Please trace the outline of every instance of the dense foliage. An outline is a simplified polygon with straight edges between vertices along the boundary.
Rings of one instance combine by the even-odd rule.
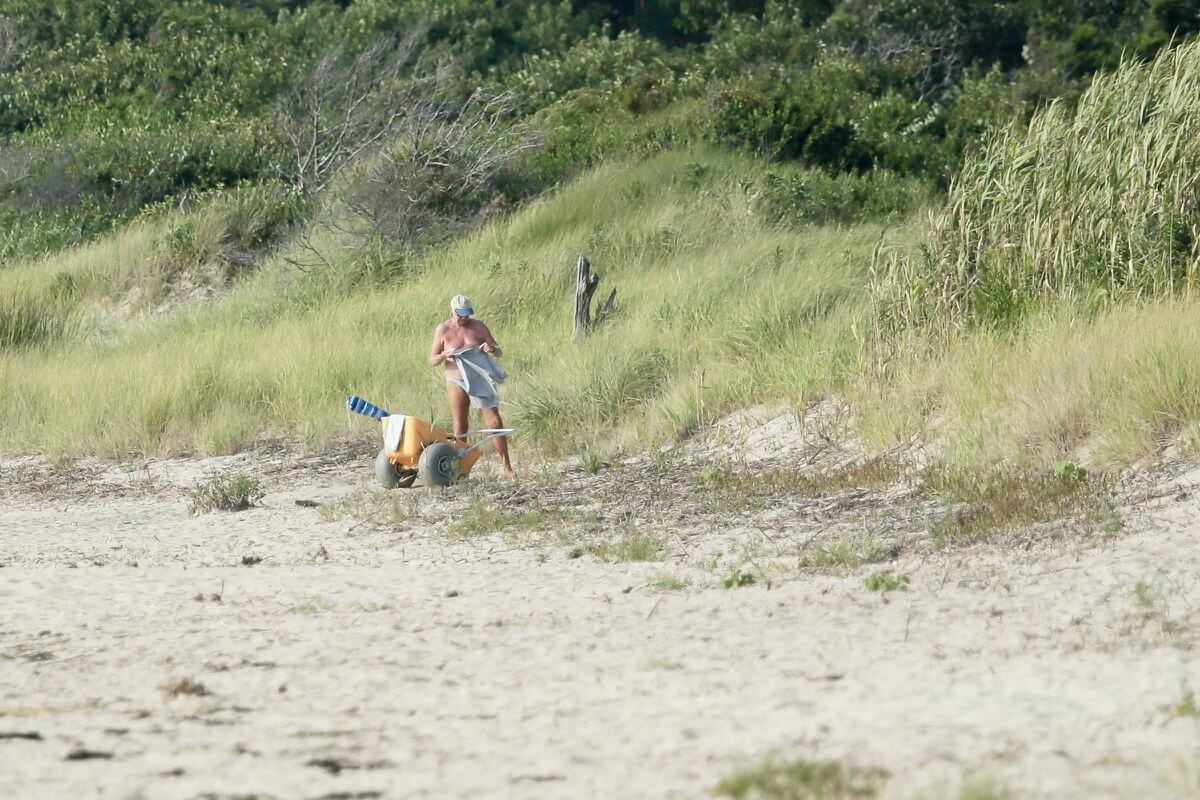
[[[842,186],[844,196],[872,197],[877,186],[945,187],[961,158],[996,123],[1026,114],[1051,97],[1076,98],[1095,74],[1126,55],[1147,56],[1200,30],[1200,12],[1188,0],[1017,0],[954,2],[947,0],[639,0],[635,2],[443,0],[64,0],[37,3],[0,1],[0,260],[44,252],[85,240],[131,218],[249,183],[262,189],[263,202],[277,204],[278,230],[267,231],[259,245],[280,233],[331,181],[309,181],[314,155],[332,173],[387,146],[395,128],[348,144],[338,122],[352,105],[363,129],[376,131],[401,98],[477,114],[469,99],[506,97],[507,123],[544,130],[544,144],[482,182],[472,201],[480,208],[521,201],[602,158],[645,154],[684,142],[710,142],[824,173],[825,187]],[[797,181],[789,176],[764,189],[774,214],[797,221],[813,219],[811,203],[797,202]],[[397,40],[412,44],[402,60],[375,66],[361,57]],[[313,119],[312,147],[343,147],[338,153],[307,152],[287,120]],[[342,95],[314,108],[315,80],[339,74]],[[863,215],[893,211],[921,193],[907,190],[863,207]],[[436,86],[436,95],[412,93],[415,86]]]
[[[1200,108],[1200,45],[1198,41],[1161,54],[1149,64],[1128,66],[1097,79],[1071,115],[1058,103],[1035,115],[1028,127],[1005,129],[967,161],[943,211],[937,215],[922,256],[894,260],[888,305],[895,322],[959,326],[966,324],[1005,325],[1046,303],[1072,296],[1095,308],[1112,299],[1170,296],[1195,285],[1200,272]]]

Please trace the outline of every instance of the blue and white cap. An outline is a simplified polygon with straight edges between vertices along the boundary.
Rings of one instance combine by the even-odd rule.
[[[453,297],[450,304],[451,309],[454,314],[458,316],[470,316],[474,314],[473,308],[470,299],[464,295],[459,294]]]

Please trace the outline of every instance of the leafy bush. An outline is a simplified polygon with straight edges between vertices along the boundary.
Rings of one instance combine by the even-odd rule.
[[[111,205],[118,212],[141,207],[179,194],[234,186],[244,181],[259,180],[275,176],[284,151],[274,133],[262,122],[215,120],[202,124],[191,124],[185,128],[103,130],[86,134],[73,141],[63,143],[59,151],[66,166],[66,174],[83,192]]]
[[[646,158],[671,149],[700,142],[703,110],[692,101],[679,101],[660,113],[641,116],[614,103],[611,97],[592,89],[579,89],[533,115],[529,123],[541,136],[541,147],[524,153],[497,175],[497,186],[510,200],[517,201],[536,194],[573,177],[583,170],[607,159],[631,159]]]
[[[907,214],[932,198],[932,189],[928,183],[916,177],[909,177],[883,170],[872,171],[861,175],[847,174],[833,175],[817,170],[776,168],[767,172],[755,193],[755,209],[772,223],[805,224],[850,223]]]
[[[811,164],[846,169],[865,169],[871,165],[864,155],[853,147],[854,134],[851,124],[851,109],[863,104],[862,77],[848,61],[839,70],[831,62],[822,62],[822,69],[788,74],[762,73],[720,89],[711,99],[708,134],[713,141],[730,146],[743,146],[776,160],[802,159]]]
[[[711,99],[708,134],[712,140],[730,146],[743,146],[776,160],[796,160],[837,171],[865,171],[877,167],[922,174],[939,144],[931,129],[937,115],[929,105],[885,88],[866,62],[849,56],[827,56],[805,71],[765,72],[718,89]]]
[[[561,55],[547,58],[537,54],[530,56],[526,66],[507,79],[506,83],[529,111],[536,111],[577,90],[591,89],[631,111],[645,111],[661,108],[672,98],[679,59],[674,58],[658,43],[632,32],[626,32],[614,37],[601,33],[594,33]]]

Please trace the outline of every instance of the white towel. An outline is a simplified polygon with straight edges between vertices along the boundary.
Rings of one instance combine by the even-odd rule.
[[[507,375],[503,368],[477,347],[458,349],[453,354],[462,379],[451,379],[469,395],[472,407],[480,409],[493,408],[499,406],[499,398],[497,384],[506,380]]]
[[[389,451],[395,452],[399,450],[406,419],[406,415],[400,414],[392,414],[385,418],[383,430],[383,436],[385,449]]]

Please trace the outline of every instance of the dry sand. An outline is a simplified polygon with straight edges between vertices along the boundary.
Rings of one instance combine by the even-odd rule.
[[[1184,703],[1200,676],[1195,647],[1200,578],[1194,473],[1179,469],[1126,513],[1127,530],[1112,539],[1040,536],[1028,548],[985,547],[945,554],[906,546],[886,570],[910,576],[907,591],[867,592],[863,582],[880,564],[837,575],[782,569],[801,544],[832,530],[918,537],[936,508],[901,491],[722,513],[647,462],[615,465],[594,477],[554,467],[514,489],[490,481],[442,492],[399,490],[404,521],[380,526],[324,515],[295,501],[374,503],[369,456],[302,460],[281,452],[267,456],[52,469],[36,458],[0,462],[0,787],[7,798],[458,798],[689,798],[710,796],[719,779],[766,756],[838,760],[890,771],[882,798],[951,797],[963,776],[988,775],[1024,798],[1193,797],[1200,794],[1200,721]],[[266,476],[270,490],[260,508],[189,516],[184,492],[204,473],[242,464]],[[452,535],[473,506],[528,512],[552,501],[581,510],[567,522],[523,523],[502,534]],[[583,546],[634,529],[656,530],[667,543],[663,562],[603,562]],[[762,566],[755,585],[726,590],[721,578],[746,562]],[[691,582],[685,589],[658,589],[663,576]]]

